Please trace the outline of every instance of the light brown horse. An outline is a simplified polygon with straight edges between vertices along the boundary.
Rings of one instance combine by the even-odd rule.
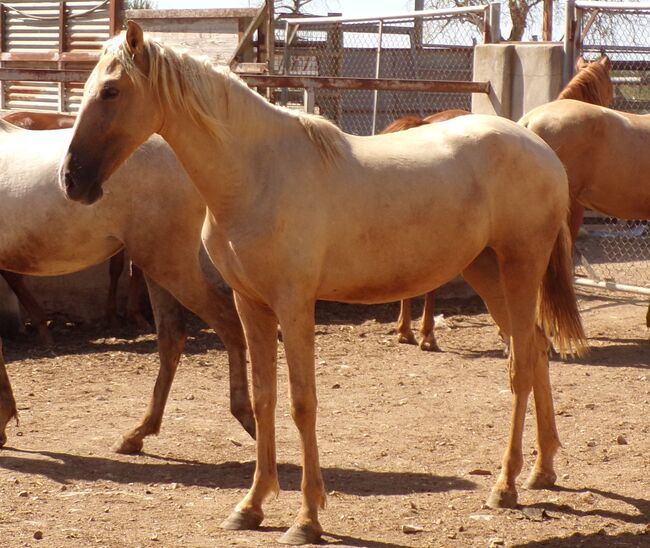
[[[650,144],[650,115],[637,115],[569,100],[562,100],[539,107],[526,114],[519,123],[539,135],[552,146],[566,167],[572,202],[610,216],[629,220],[650,219],[650,156],[647,151]],[[646,325],[650,328],[650,308],[646,315]]]
[[[317,299],[359,303],[388,302],[423,293],[461,273],[483,298],[501,330],[511,338],[510,383],[513,392],[511,428],[500,474],[487,503],[497,507],[517,505],[516,479],[523,466],[522,437],[529,394],[534,391],[537,422],[538,455],[528,485],[539,489],[554,485],[553,457],[560,444],[555,422],[548,366],[548,340],[540,325],[553,332],[560,349],[583,349],[585,339],[575,299],[566,212],[569,198],[565,170],[551,149],[540,138],[513,122],[494,116],[467,116],[398,133],[369,137],[349,136],[325,119],[270,105],[230,71],[147,40],[138,24],[129,21],[127,33],[108,42],[87,83],[72,140],[61,165],[60,183],[69,198],[92,205],[103,196],[103,182],[152,133],[159,132],[173,148],[210,210],[203,229],[204,246],[234,292],[250,351],[257,436],[255,473],[252,488],[222,526],[229,529],[250,529],[263,522],[263,500],[278,491],[274,423],[277,383],[277,325],[281,326],[289,376],[292,416],[300,433],[302,454],[302,504],[296,520],[280,541],[293,544],[317,542],[323,532],[317,514],[326,501],[316,440],[315,309]]]
[[[232,412],[252,436],[256,433],[248,388],[245,338],[231,294],[205,255],[201,240],[201,230],[206,212],[205,204],[168,146],[158,137],[148,140],[110,180],[107,199],[92,209],[67,201],[57,184],[59,163],[72,135],[72,130],[26,131],[0,120],[0,218],[3,222],[0,243],[0,268],[32,276],[51,276],[76,272],[103,262],[123,248],[146,275],[156,325],[160,367],[149,405],[140,422],[115,445],[118,452],[131,453],[142,449],[144,437],[159,432],[166,402],[186,339],[183,305],[203,319],[221,338],[228,354]],[[16,416],[16,406],[6,372],[0,370],[0,448],[6,441],[5,429],[9,420]]]
[[[24,275],[0,269],[0,273],[27,312],[32,324],[37,330],[42,342],[47,345],[52,345],[54,341],[47,325],[47,315],[26,285]],[[69,128],[73,126],[77,115],[24,111],[15,111],[2,116],[2,120],[22,128],[32,130],[48,130]],[[141,329],[146,329],[150,327],[142,312],[140,304],[145,291],[145,283],[143,273],[136,265],[130,264],[129,283],[127,295],[126,318]],[[124,269],[125,259],[125,250],[122,250],[109,259],[109,288],[106,306],[106,319],[114,325],[117,321],[117,292],[119,279]]]
[[[576,74],[559,94],[558,99],[572,99],[603,106],[609,106],[613,98],[613,86],[610,75],[611,69],[611,62],[607,56],[603,53],[600,58],[593,62],[587,62],[581,56],[576,62]],[[420,328],[421,339],[420,346],[422,350],[440,351],[435,336],[434,316],[435,312],[435,291],[426,292]],[[471,113],[460,109],[453,109],[433,114],[424,118],[409,116],[397,119],[384,129],[381,133],[389,133],[409,129],[431,123],[441,122]],[[417,344],[416,338],[411,328],[411,299],[401,300],[400,312],[398,320],[398,343]],[[574,242],[584,216],[584,207],[572,199],[570,210],[570,225]],[[646,322],[650,328],[650,309],[649,307]]]

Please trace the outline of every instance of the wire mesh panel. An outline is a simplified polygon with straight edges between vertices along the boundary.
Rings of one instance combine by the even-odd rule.
[[[634,6],[627,3],[618,7],[611,2],[600,6],[595,2],[577,2],[582,55],[588,59],[598,57],[603,50],[612,61],[612,75],[615,91],[612,109],[641,114],[650,113],[650,12],[650,2],[641,2]],[[650,288],[650,227],[647,221],[623,220],[591,214],[587,219],[576,247],[583,256],[582,263],[578,270],[580,274],[598,281],[606,280],[624,284]]]
[[[289,27],[288,44],[284,32],[279,33],[276,40],[285,46],[283,54],[276,57],[276,72],[287,75],[423,80],[472,81],[473,46],[483,40],[485,10],[472,13],[463,12],[441,16],[408,14],[400,18],[378,19],[302,23],[293,32]],[[471,93],[445,93],[356,90],[316,90],[314,99],[316,111],[330,119],[347,132],[360,135],[376,134],[395,119],[406,115],[422,117],[448,109],[471,109]],[[300,95],[284,93],[284,101],[300,100]]]

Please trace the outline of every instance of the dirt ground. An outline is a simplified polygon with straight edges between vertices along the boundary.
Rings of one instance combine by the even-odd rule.
[[[482,506],[498,473],[510,412],[510,397],[501,343],[491,320],[477,301],[443,302],[440,306],[448,328],[437,331],[442,353],[425,353],[415,347],[396,344],[394,329],[397,305],[366,307],[331,304],[319,306],[317,318],[317,376],[319,387],[319,444],[329,506],[320,514],[327,544],[343,547],[586,546],[650,546],[650,342],[645,325],[646,302],[625,295],[604,296],[580,290],[581,309],[592,347],[591,355],[577,362],[553,361],[551,367],[558,426],[564,446],[557,455],[558,489],[550,491],[520,491],[520,509],[497,511]],[[140,418],[149,396],[158,366],[153,334],[130,338],[126,332],[56,322],[53,329],[57,344],[53,351],[40,348],[31,334],[5,343],[6,359],[20,413],[20,425],[9,424],[7,447],[0,451],[0,546],[90,547],[174,547],[271,546],[291,523],[300,503],[299,443],[286,400],[286,364],[281,358],[277,434],[281,495],[265,505],[266,519],[258,532],[227,532],[218,527],[249,487],[254,469],[254,443],[228,414],[226,360],[220,343],[196,321],[169,400],[161,435],[146,440],[143,455],[124,456],[111,453],[111,445]],[[529,414],[524,449],[526,461],[522,483],[534,459],[534,417]]]

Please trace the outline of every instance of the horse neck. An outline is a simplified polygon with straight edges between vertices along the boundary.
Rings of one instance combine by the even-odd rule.
[[[609,106],[612,94],[611,87],[611,82],[608,76],[598,71],[597,68],[585,68],[575,76],[559,94],[558,99],[573,99],[601,106]]]
[[[230,88],[223,97],[218,98],[222,108],[218,115],[223,128],[219,137],[211,134],[191,116],[178,112],[172,107],[167,108],[165,114],[165,125],[160,134],[170,145],[216,218],[225,220],[252,201],[260,190],[259,185],[264,179],[263,175],[255,176],[255,162],[250,162],[250,157],[259,158],[259,148],[268,149],[268,145],[291,134],[291,117],[264,101],[246,87],[235,82],[226,83]],[[293,132],[297,126],[294,119]]]

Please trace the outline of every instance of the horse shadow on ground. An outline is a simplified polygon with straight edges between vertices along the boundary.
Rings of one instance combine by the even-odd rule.
[[[0,469],[18,473],[43,476],[62,485],[77,481],[110,481],[122,484],[167,484],[174,483],[190,487],[229,489],[247,489],[251,484],[255,468],[255,462],[227,462],[216,464],[144,454],[147,458],[158,462],[139,462],[135,459],[131,461],[48,451],[29,451],[5,447],[1,451]],[[479,487],[476,483],[457,477],[407,472],[381,472],[365,469],[351,469],[335,467],[323,467],[322,472],[327,489],[358,496],[383,495],[402,495],[412,493],[434,493],[455,490],[473,490]],[[288,491],[300,491],[301,468],[294,464],[278,463],[278,472],[282,489]]]
[[[621,501],[637,509],[638,513],[633,514],[596,508],[589,510],[578,510],[567,504],[560,504],[549,502],[542,502],[533,504],[528,507],[544,510],[551,519],[559,519],[559,515],[567,515],[575,517],[591,517],[596,516],[605,520],[617,520],[628,524],[641,526],[638,533],[625,532],[618,535],[608,535],[604,529],[592,534],[575,533],[569,537],[546,539],[542,541],[534,541],[526,543],[515,543],[512,547],[523,548],[531,548],[539,546],[552,546],[556,548],[574,548],[579,546],[592,547],[633,547],[650,546],[650,500],[646,499],[630,497],[613,492],[595,488],[574,489],[558,486],[553,490],[577,493],[589,492],[611,500]]]
[[[155,332],[147,333],[138,332],[126,327],[107,327],[100,324],[80,324],[72,326],[56,325],[49,327],[56,342],[52,348],[41,344],[37,336],[31,333],[22,334],[14,338],[4,338],[4,355],[7,361],[20,360],[28,358],[35,359],[78,354],[92,354],[122,351],[145,355],[157,353],[158,349]],[[202,354],[209,350],[226,350],[218,336],[195,316],[187,320],[188,337],[183,354],[191,355]]]

